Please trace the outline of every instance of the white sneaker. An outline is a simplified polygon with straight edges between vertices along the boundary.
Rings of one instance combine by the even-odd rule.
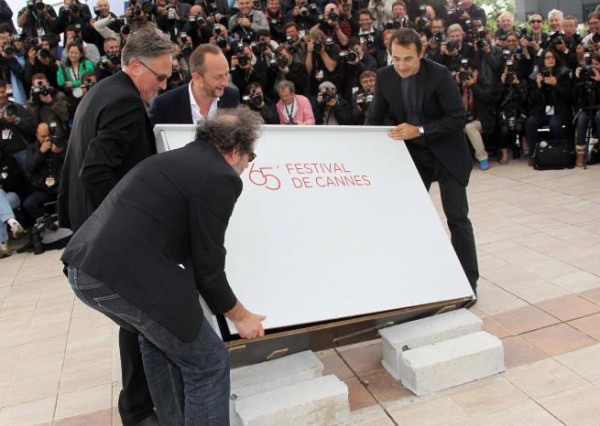
[[[3,243],[0,243],[0,258],[3,258],[8,257],[12,255],[12,251],[9,249],[7,241]]]
[[[23,227],[19,222],[14,219],[10,219],[8,222],[11,232],[12,235],[14,239],[17,239],[22,236],[25,232]]]

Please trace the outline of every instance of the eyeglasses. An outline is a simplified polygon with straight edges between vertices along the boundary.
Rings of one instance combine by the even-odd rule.
[[[249,163],[255,160],[257,156],[253,151],[250,151],[248,154],[248,161]]]
[[[534,19],[536,20],[530,20],[530,23],[541,23],[544,21],[540,20]]]
[[[149,67],[143,62],[138,58],[136,58],[140,64],[144,66],[144,67],[155,75],[158,82],[162,82],[166,80],[169,76],[165,74],[158,73],[153,70]]]

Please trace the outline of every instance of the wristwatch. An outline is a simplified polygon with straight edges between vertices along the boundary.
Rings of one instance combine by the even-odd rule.
[[[424,136],[424,130],[423,126],[419,126],[419,128],[418,128],[420,136]]]

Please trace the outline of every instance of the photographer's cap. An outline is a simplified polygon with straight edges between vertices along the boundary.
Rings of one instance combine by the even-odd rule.
[[[333,89],[337,90],[336,86],[333,83],[329,81],[325,81],[321,83],[318,88],[319,90],[328,89]]]

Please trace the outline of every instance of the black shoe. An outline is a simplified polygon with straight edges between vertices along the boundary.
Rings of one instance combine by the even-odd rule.
[[[139,426],[159,426],[159,423],[157,417],[155,413],[153,413],[141,422],[136,425]]]

